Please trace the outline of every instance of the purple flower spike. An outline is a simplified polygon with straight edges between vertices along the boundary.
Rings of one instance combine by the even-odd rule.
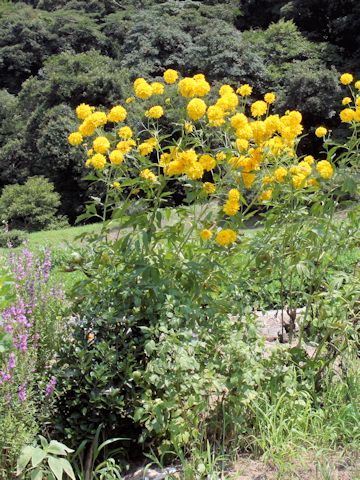
[[[52,395],[53,391],[54,392],[57,381],[56,377],[52,376],[48,383],[46,387],[45,395],[48,396]]]

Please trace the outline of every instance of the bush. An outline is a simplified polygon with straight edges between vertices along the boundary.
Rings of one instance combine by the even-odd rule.
[[[0,247],[2,248],[17,247],[24,243],[27,239],[27,233],[21,230],[15,230],[17,229],[13,230],[5,231],[0,231]]]
[[[30,177],[24,185],[9,185],[4,188],[0,200],[0,214],[2,221],[8,222],[11,227],[20,228],[27,230],[39,230],[47,228],[56,221],[56,213],[60,203],[60,195],[54,191],[54,187],[45,177]]]

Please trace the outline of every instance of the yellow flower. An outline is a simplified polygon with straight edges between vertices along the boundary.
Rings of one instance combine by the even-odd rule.
[[[322,126],[321,126],[317,128],[316,127],[315,134],[318,138],[324,137],[327,133],[328,132],[326,128]]]
[[[146,156],[150,154],[151,154],[154,149],[154,145],[151,145],[148,141],[147,143],[146,141],[140,144],[139,143],[138,150],[141,156]]]
[[[157,119],[161,118],[164,114],[164,111],[162,107],[160,106],[154,106],[145,112],[145,116],[149,117],[147,118]]]
[[[241,173],[245,188],[250,189],[253,184],[256,178],[256,175],[253,173],[242,172],[244,173]]]
[[[96,127],[90,122],[87,120],[85,120],[79,127],[79,131],[83,137],[87,136],[91,136],[95,131]]]
[[[306,176],[300,173],[292,176],[292,184],[295,189],[298,189],[305,186],[306,180]]]
[[[312,155],[308,155],[304,157],[303,161],[304,161],[310,165],[312,165],[313,164],[315,160],[313,156]]]
[[[215,157],[218,162],[220,162],[226,159],[226,154],[223,152],[219,152],[215,155],[217,156]]]
[[[109,155],[110,162],[114,165],[120,165],[123,163],[124,159],[124,154],[119,150],[113,150]]]
[[[212,156],[208,154],[205,154],[200,156],[199,161],[203,167],[205,171],[209,171],[213,170],[216,166],[216,161]]]
[[[120,187],[120,183],[117,181],[115,181],[112,183],[112,187],[115,189],[119,189]]]
[[[341,75],[340,79],[340,83],[344,85],[348,85],[352,83],[354,79],[353,75],[349,73],[345,73]]]
[[[110,143],[108,139],[106,137],[102,136],[98,137],[93,141],[93,148],[95,152],[103,154],[107,152],[107,151],[110,147]]]
[[[129,104],[135,101],[135,98],[133,97],[127,97],[125,101],[126,104]]]
[[[228,199],[231,201],[239,201],[240,199],[240,192],[236,189],[230,189],[228,193]]]
[[[288,173],[287,169],[283,167],[278,167],[280,168],[275,169],[274,174],[273,174],[276,181],[281,183],[282,182],[283,182],[288,174]]]
[[[195,162],[187,169],[186,173],[189,178],[193,180],[199,179],[202,178],[204,171],[204,169],[200,162]]]
[[[241,96],[246,97],[251,95],[252,93],[252,87],[248,84],[244,84],[239,87],[236,92],[237,93]]]
[[[232,127],[237,130],[237,129],[245,127],[248,123],[248,120],[246,116],[242,113],[238,113],[231,117],[230,122]]]
[[[334,170],[331,164],[326,160],[322,160],[318,162],[316,166],[316,169],[321,177],[325,179],[328,179],[332,177],[334,173]]]
[[[81,144],[83,140],[83,136],[78,132],[72,132],[68,137],[68,141],[70,145],[75,146],[79,145]]]
[[[198,77],[198,75],[196,75],[193,77],[196,82],[195,91],[195,95],[201,97],[208,95],[211,89],[211,87],[209,83],[204,79],[206,78],[202,78],[200,79],[195,77]]]
[[[270,92],[264,95],[264,99],[266,103],[270,105],[270,104],[274,103],[276,99],[276,95],[274,93]]]
[[[356,81],[354,85],[357,90],[360,90],[360,80]]]
[[[185,122],[184,125],[184,129],[186,133],[192,133],[194,129],[193,125],[189,122]]]
[[[96,169],[98,170],[102,170],[105,167],[106,163],[106,157],[100,153],[97,153],[87,161],[88,165],[92,166]]]
[[[153,95],[159,95],[163,94],[165,89],[164,85],[159,82],[154,82],[150,84],[152,85],[151,86]]]
[[[117,147],[116,145],[117,150],[118,150],[124,154],[126,154],[130,152],[133,146],[135,146],[135,141],[131,139],[127,140],[118,142]]]
[[[340,113],[341,122],[348,123],[354,120],[355,115],[355,111],[350,108],[344,108]]]
[[[205,241],[210,240],[213,234],[212,234],[211,230],[207,229],[203,229],[200,233],[200,236],[203,241]]]
[[[230,93],[234,93],[234,89],[229,85],[225,84],[226,85],[222,85],[219,90],[219,95],[222,96],[223,96]]]
[[[95,108],[90,106],[90,105],[83,103],[76,108],[76,113],[78,118],[82,120],[84,120],[89,116],[91,115],[94,109]]]
[[[131,128],[127,126],[123,126],[125,127],[121,127],[118,131],[118,134],[121,138],[126,139],[128,139],[132,137],[133,136],[133,132]]]
[[[267,106],[266,102],[265,102],[261,100],[257,100],[259,101],[255,101],[251,106],[251,113],[253,117],[258,117],[264,115],[267,111],[268,106]]]
[[[299,161],[298,167],[300,175],[301,174],[307,177],[312,173],[312,169],[310,165],[306,162],[304,160],[300,162]]]
[[[114,122],[121,122],[125,120],[127,116],[127,112],[125,108],[121,106],[114,106],[110,111],[107,117],[109,121]]]
[[[176,70],[170,69],[168,69],[164,72],[163,77],[164,79],[167,84],[174,84],[177,80],[179,76],[178,72]]]
[[[209,122],[210,126],[212,126],[217,127],[223,125],[225,122],[225,118],[224,120],[225,113],[223,109],[216,105],[210,105],[207,111],[207,115]]]
[[[178,88],[180,93],[183,97],[194,97],[196,93],[196,89],[197,83],[195,79],[188,77],[183,78],[185,79],[180,80],[178,84]]]
[[[141,99],[145,100],[151,97],[153,93],[153,91],[151,85],[149,84],[144,80],[142,81],[137,83],[137,84],[134,89],[135,93],[135,95]]]
[[[145,169],[140,172],[140,177],[151,182],[156,182],[158,177],[150,170],[149,169]]]
[[[267,189],[260,194],[259,199],[261,201],[267,201],[271,200],[273,191],[272,189]]]
[[[239,101],[238,97],[235,93],[229,92],[223,95],[217,100],[216,105],[226,112],[229,111],[234,111],[238,105]]]
[[[344,97],[342,100],[342,105],[346,106],[347,105],[351,103],[352,101],[353,100],[349,97]]]
[[[213,183],[209,182],[204,182],[202,186],[202,190],[208,194],[212,194],[215,193],[216,189],[216,187]]]
[[[225,204],[223,208],[224,213],[229,216],[234,216],[239,211],[240,207],[240,205],[238,201],[232,201],[228,200]]]
[[[196,98],[194,98],[188,103],[187,108],[187,112],[189,116],[192,120],[196,121],[203,117],[205,115],[207,107],[205,102],[203,100]]]
[[[246,151],[249,147],[249,141],[245,139],[237,139],[236,142],[236,146],[239,151]]]
[[[92,148],[87,151],[87,156],[89,156],[89,157],[94,155],[94,151]]]
[[[236,241],[236,236],[237,238],[236,232],[230,229],[223,229],[218,232],[215,240],[218,245],[223,246],[225,247],[230,245]]]

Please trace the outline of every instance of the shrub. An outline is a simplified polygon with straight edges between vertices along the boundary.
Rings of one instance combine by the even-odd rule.
[[[56,222],[56,212],[60,204],[60,197],[58,193],[54,191],[54,187],[45,177],[30,177],[24,185],[9,185],[4,188],[0,200],[0,215],[3,221],[7,222],[11,227],[20,228],[27,230],[39,230],[47,228]]]
[[[0,247],[3,248],[7,248],[12,247],[14,248],[19,246],[25,242],[27,238],[27,235],[25,231],[19,230],[13,229],[15,230],[1,231],[0,232]]]
[[[241,85],[237,90],[224,84],[216,96],[202,74],[178,80],[178,73],[172,70],[164,72],[165,85],[154,85],[141,77],[134,82],[134,97],[107,111],[83,103],[75,110],[82,124],[69,135],[69,143],[83,152],[91,172],[87,178],[105,187],[105,197],[94,197],[80,219],[100,218],[103,223],[101,234],[92,234],[79,266],[87,278],[74,291],[79,320],[74,327],[73,340],[63,346],[55,374],[59,377],[57,429],[72,443],[92,437],[101,424],[107,437],[117,433],[158,447],[161,452],[175,452],[178,456],[211,438],[228,448],[232,439],[252,426],[250,404],[264,388],[280,396],[286,391],[291,369],[301,398],[321,392],[338,356],[355,349],[358,336],[358,312],[353,317],[359,285],[354,272],[333,281],[325,274],[335,258],[339,244],[358,245],[357,212],[352,203],[348,222],[342,228],[337,225],[336,210],[345,193],[355,199],[358,191],[353,179],[358,163],[351,151],[358,151],[358,107],[352,107],[354,133],[338,157],[325,128],[316,129],[316,136],[326,138],[324,158],[319,160],[296,153],[303,131],[301,112],[287,110],[282,116],[270,113],[276,95],[269,91],[262,100],[251,101],[251,85]],[[248,282],[260,290],[272,271],[274,294],[284,310],[306,305],[296,344],[273,356],[274,368],[263,358],[246,286]],[[260,210],[264,229],[252,238],[241,234],[246,222]],[[175,209],[169,208],[174,182],[183,193],[184,203]],[[141,110],[144,121],[132,122],[132,113]],[[312,342],[316,353],[310,357],[306,342]],[[295,325],[289,324],[289,334],[292,341]],[[337,302],[331,304],[326,292]],[[346,278],[353,287],[348,290]]]

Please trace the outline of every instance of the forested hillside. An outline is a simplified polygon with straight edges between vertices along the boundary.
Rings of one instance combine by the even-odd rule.
[[[324,122],[330,128],[337,125],[340,93],[337,74],[342,70],[360,74],[360,4],[354,0],[224,0],[220,1],[160,0],[29,0],[25,2],[0,1],[0,187],[12,183],[22,183],[28,176],[43,175],[53,181],[62,198],[62,213],[74,220],[89,194],[81,180],[84,174],[83,159],[68,145],[67,136],[76,124],[72,108],[82,102],[107,106],[131,95],[131,81],[138,75],[161,76],[165,68],[174,68],[189,75],[202,71],[212,82],[223,81],[235,86],[241,83],[251,83],[255,96],[270,89],[278,95],[277,109],[284,112],[285,108],[298,109],[303,113],[305,126],[311,129]],[[307,149],[316,152],[318,143],[304,139]]]

